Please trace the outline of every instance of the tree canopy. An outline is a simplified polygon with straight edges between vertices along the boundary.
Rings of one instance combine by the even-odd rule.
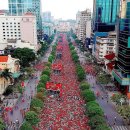
[[[28,66],[30,65],[28,64],[36,59],[36,56],[32,49],[26,48],[18,48],[16,49],[15,50],[12,56],[15,58],[16,58],[20,59],[20,63],[23,67]]]

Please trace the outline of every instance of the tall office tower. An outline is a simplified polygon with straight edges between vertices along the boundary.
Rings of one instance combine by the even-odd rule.
[[[41,0],[8,0],[9,10],[10,15],[15,15],[20,16],[27,12],[31,12],[32,13],[36,16],[37,24],[37,28],[38,32],[41,31],[42,27],[41,11]]]
[[[115,84],[117,85],[119,89],[125,93],[126,93],[130,92],[130,0],[121,0],[121,10],[119,24],[119,36],[118,47],[118,51],[117,62],[114,70],[113,71],[113,75],[115,80]]]
[[[114,31],[115,29],[115,25],[116,21],[119,11],[120,5],[119,7],[120,3],[120,0],[94,0],[93,9],[93,31],[96,32],[94,31],[101,32],[105,32]]]
[[[77,14],[77,19],[78,29],[77,36],[79,40],[82,40],[83,44],[85,42],[86,34],[86,29],[89,29],[87,28],[86,27],[87,22],[91,20],[91,11],[89,9],[85,9],[87,10],[79,12]]]

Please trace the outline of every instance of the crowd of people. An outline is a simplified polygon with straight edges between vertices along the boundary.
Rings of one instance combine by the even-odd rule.
[[[63,64],[63,69],[60,75],[57,75],[53,73],[51,75],[51,81],[54,82],[62,83],[63,86],[61,91],[60,91],[60,100],[56,100],[59,99],[59,97],[49,96],[49,94],[46,98],[45,102],[45,106],[43,110],[41,116],[40,114],[41,121],[39,125],[42,130],[88,130],[90,129],[87,123],[88,121],[88,119],[85,114],[84,102],[80,96],[79,84],[77,80],[76,75],[75,66],[72,60],[69,48],[68,43],[65,36],[63,36],[62,39],[63,42],[61,42],[57,44],[63,45],[62,57],[62,61],[61,59],[56,59],[54,63],[59,64]]]

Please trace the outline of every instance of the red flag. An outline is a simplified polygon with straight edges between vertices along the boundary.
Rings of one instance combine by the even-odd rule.
[[[24,81],[22,81],[21,84],[22,87],[26,86],[24,85]]]

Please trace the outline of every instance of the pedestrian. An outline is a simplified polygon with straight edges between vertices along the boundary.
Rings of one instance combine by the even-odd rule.
[[[103,95],[102,97],[102,101],[104,99]]]
[[[115,123],[116,121],[116,116],[114,119]]]
[[[104,115],[104,116],[107,120],[107,115],[105,114]]]

